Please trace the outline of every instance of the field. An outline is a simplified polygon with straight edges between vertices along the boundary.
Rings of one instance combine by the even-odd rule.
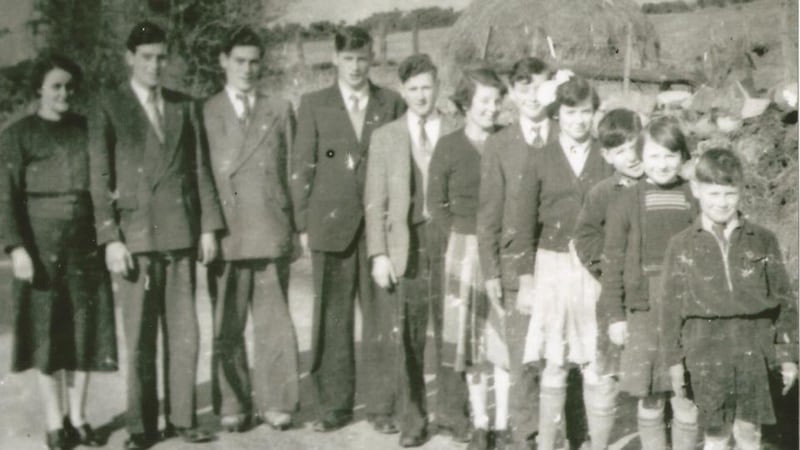
[[[754,61],[756,68],[755,78],[758,87],[767,88],[778,82],[781,70],[780,42],[778,34],[782,13],[781,2],[773,0],[760,0],[735,7],[719,8],[707,8],[688,13],[649,15],[661,40],[661,62],[685,71],[691,71],[697,68],[705,53],[714,43],[720,46],[736,45],[739,39],[746,36],[752,46],[761,45],[768,51]],[[410,54],[412,49],[410,32],[392,33],[387,38],[388,61],[397,63]],[[439,48],[447,32],[446,28],[419,31],[420,51],[428,53],[440,64],[443,60]],[[330,60],[333,48],[330,41],[304,42],[303,50],[308,65],[323,65]],[[319,81],[307,76],[303,78],[303,90],[325,85],[333,80],[333,71],[318,71]],[[378,69],[372,75],[377,82],[392,86],[396,86],[396,77],[393,69],[385,70]],[[290,59],[294,51],[293,45],[289,44],[280,48],[273,56],[277,63]],[[797,42],[796,28],[797,18],[794,16],[795,30],[793,40]],[[288,92],[293,95],[296,90],[290,87]]]

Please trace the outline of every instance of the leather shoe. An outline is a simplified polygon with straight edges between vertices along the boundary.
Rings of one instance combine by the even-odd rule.
[[[352,420],[352,414],[329,414],[322,419],[318,420],[313,423],[313,429],[317,432],[327,432],[337,430],[349,424]]]
[[[261,416],[265,424],[266,424],[272,429],[280,431],[284,431],[292,427],[292,418],[291,414],[280,411],[265,411]]]
[[[221,417],[220,422],[221,427],[227,432],[232,433],[236,433],[246,431],[250,423],[250,416],[246,414],[234,414],[230,415],[226,415]]]
[[[71,447],[68,442],[67,436],[62,428],[46,432],[46,442],[48,450],[66,450]]]
[[[100,447],[105,445],[105,441],[95,432],[89,424],[85,423],[77,428],[73,426],[69,417],[65,416],[63,420],[63,428],[65,436],[69,445],[74,446],[81,445],[91,447]]]
[[[479,428],[472,433],[472,439],[467,446],[467,450],[490,450],[489,436],[490,437],[488,430]]]
[[[125,450],[143,450],[147,449],[151,447],[157,443],[157,439],[150,437],[143,433],[136,433],[134,434],[130,434],[124,443]]]
[[[417,447],[422,446],[427,440],[427,435],[425,432],[421,432],[421,433],[413,435],[408,434],[400,434],[399,445],[404,448]]]
[[[373,426],[376,431],[383,434],[394,434],[399,432],[392,418],[387,416],[376,416],[372,421]]]

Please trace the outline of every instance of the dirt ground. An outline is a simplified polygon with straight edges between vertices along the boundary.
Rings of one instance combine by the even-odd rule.
[[[301,259],[293,267],[290,295],[291,310],[298,336],[301,355],[301,408],[296,417],[296,428],[285,432],[276,432],[264,425],[241,434],[220,433],[216,441],[200,445],[189,445],[175,439],[163,442],[153,448],[160,450],[173,449],[310,449],[398,449],[397,435],[378,435],[365,420],[363,406],[357,399],[356,421],[338,432],[319,434],[311,430],[311,423],[315,418],[311,384],[307,373],[309,357],[312,298],[310,290],[310,265],[308,259]],[[0,263],[0,346],[0,448],[12,450],[43,449],[42,413],[33,373],[8,374],[11,344],[8,293],[10,271],[8,265]],[[123,418],[126,367],[122,365],[120,371],[111,374],[95,375],[91,382],[88,405],[88,419],[95,427],[109,434],[107,448],[121,448],[126,435]],[[217,421],[211,410],[209,377],[211,313],[209,300],[202,282],[198,289],[197,310],[201,328],[201,349],[197,384],[198,388],[198,413],[200,424],[218,430]],[[635,404],[631,398],[621,398],[618,419],[612,438],[612,449],[634,450],[640,447],[635,430]],[[466,448],[464,444],[455,444],[447,437],[435,436],[421,448],[443,450]],[[794,444],[771,445],[766,448],[784,449],[798,448],[795,439]],[[764,435],[774,443],[778,434],[770,432]],[[124,361],[124,346],[120,345],[120,361]],[[435,402],[435,392],[430,392],[429,402]]]

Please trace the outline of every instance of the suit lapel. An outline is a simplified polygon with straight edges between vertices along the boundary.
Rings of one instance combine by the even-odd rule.
[[[370,92],[360,140],[358,140],[358,147],[356,152],[352,155],[354,162],[354,166],[357,167],[367,150],[371,134],[374,128],[380,126],[383,122],[384,111],[383,111],[385,100],[379,88],[370,82],[369,87]]]
[[[217,123],[210,123],[206,130],[210,138],[212,133],[218,133],[225,143],[226,144],[212,147],[210,156],[214,163],[214,167],[222,173],[229,174],[232,170],[235,162],[241,150],[244,134],[233,106],[227,93],[224,90],[212,100],[208,118]]]
[[[175,100],[171,94],[167,91],[162,89],[162,95],[164,103],[164,144],[161,149],[162,153],[160,158],[161,164],[154,179],[154,185],[160,180],[167,169],[172,163],[177,153],[177,148],[182,137],[182,131],[184,123],[183,105]]]
[[[244,142],[235,159],[230,172],[232,173],[242,166],[258,147],[261,142],[274,125],[277,117],[269,107],[266,95],[259,93],[256,100],[245,134]]]

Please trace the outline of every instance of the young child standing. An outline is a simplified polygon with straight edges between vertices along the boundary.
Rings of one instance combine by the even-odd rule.
[[[785,395],[797,378],[798,331],[796,297],[790,285],[776,237],[773,233],[743,218],[738,209],[743,179],[741,163],[731,151],[711,148],[701,156],[696,165],[692,190],[699,203],[701,212],[692,225],[671,239],[666,255],[664,296],[659,308],[663,321],[661,353],[669,367],[675,397],[685,397],[684,368],[690,373],[691,386],[705,432],[705,450],[726,449],[732,433],[738,449],[761,449],[760,425],[776,423],[769,389],[768,368],[772,363],[780,362]]]
[[[591,139],[591,123],[600,101],[596,92],[584,79],[573,76],[557,87],[555,102],[550,106],[552,114],[558,116],[559,136],[557,140],[530,157],[520,189],[517,238],[511,242],[511,252],[521,254],[519,266],[520,286],[518,305],[529,309],[531,317],[525,347],[523,362],[545,362],[541,380],[538,449],[554,449],[556,435],[565,409],[568,363],[584,367],[594,360],[596,333],[595,311],[598,283],[581,265],[571,243],[574,236],[574,224],[586,194],[591,187],[612,174],[611,167],[603,160],[598,143]]]
[[[684,162],[690,158],[684,135],[677,119],[662,117],[651,122],[645,130],[638,146],[645,175],[636,185],[620,193],[608,208],[601,280],[602,290],[597,308],[599,322],[609,324],[607,330],[610,340],[618,346],[623,346],[620,362],[620,389],[638,398],[637,421],[642,448],[646,450],[662,450],[666,448],[664,409],[668,389],[661,382],[667,370],[657,364],[659,319],[656,309],[661,294],[664,253],[669,239],[690,224],[696,214],[688,184],[678,174]],[[689,400],[678,398],[671,402],[674,415],[672,427],[672,449],[692,449],[696,438],[696,410]]]
[[[603,157],[615,169],[615,173],[590,189],[576,222],[574,242],[576,252],[585,268],[599,281],[601,273],[600,266],[605,236],[605,224],[608,205],[625,189],[634,185],[643,174],[643,167],[636,150],[636,143],[642,129],[640,115],[623,107],[609,111],[600,121],[597,130],[598,140],[601,144]],[[599,332],[597,337],[596,370],[591,376],[594,383],[586,383],[584,401],[590,433],[592,449],[606,449],[615,418],[615,412],[617,388],[613,377],[618,371],[618,351],[604,332]],[[607,325],[599,321],[597,330],[605,330]]]

